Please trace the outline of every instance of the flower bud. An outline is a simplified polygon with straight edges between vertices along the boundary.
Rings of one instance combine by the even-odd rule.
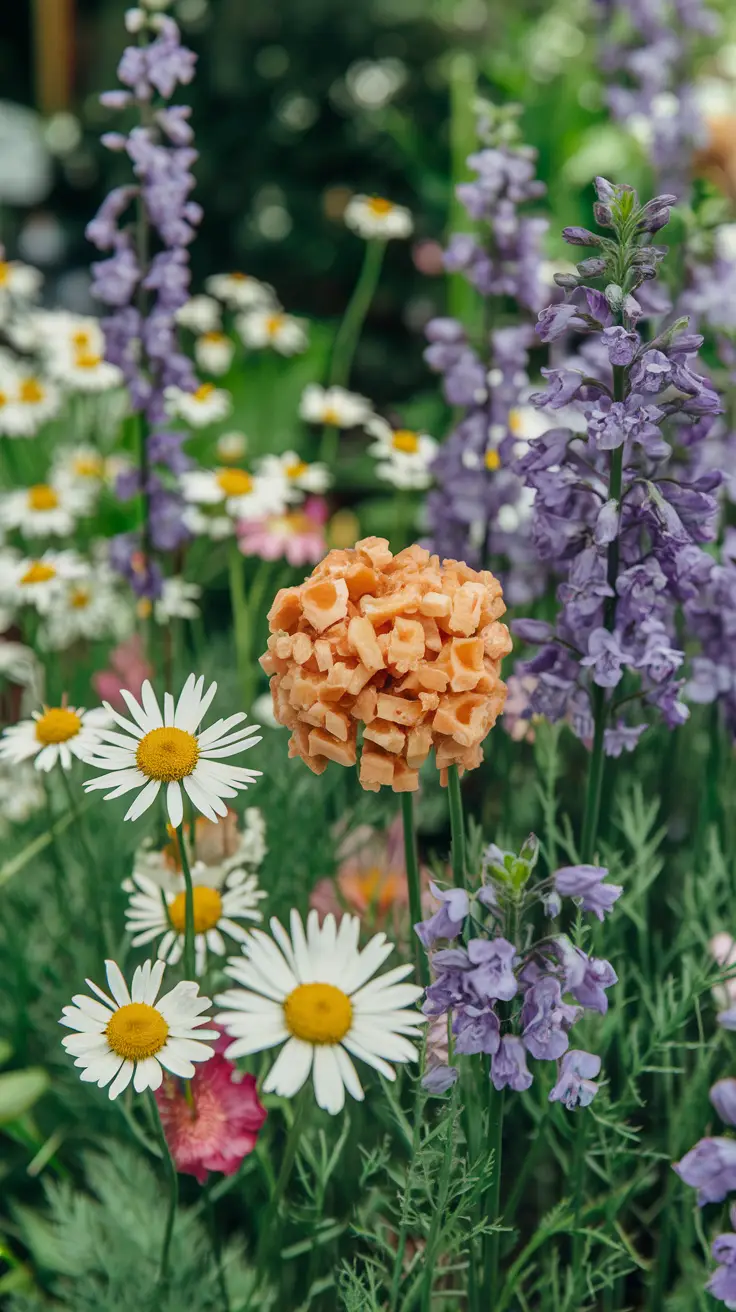
[[[586,247],[596,247],[600,246],[602,242],[602,238],[582,227],[576,226],[571,226],[563,229],[562,234],[563,238],[568,244]]]

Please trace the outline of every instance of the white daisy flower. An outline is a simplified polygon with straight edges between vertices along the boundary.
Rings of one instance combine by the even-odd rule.
[[[344,212],[344,219],[346,226],[366,240],[376,238],[384,240],[409,238],[413,231],[413,220],[409,209],[377,196],[354,195],[348,203]]]
[[[32,374],[19,374],[11,380],[6,378],[0,384],[0,431],[10,437],[33,437],[41,426],[57,413],[61,404],[61,394],[57,387]]]
[[[182,521],[192,537],[197,538],[207,537],[213,541],[222,541],[233,535],[235,529],[234,520],[227,515],[201,509],[198,505],[190,504],[185,507],[182,514]]]
[[[213,470],[196,469],[184,472],[180,477],[180,487],[185,501],[195,506],[222,507],[227,517],[224,532],[218,525],[215,531],[209,530],[211,536],[221,537],[232,531],[233,520],[237,518],[250,519],[264,515],[281,513],[285,507],[288,499],[288,489],[283,477],[272,473],[251,475],[247,471],[236,468],[220,468]],[[192,528],[192,518],[185,512],[185,522]]]
[[[221,325],[221,313],[219,304],[213,297],[200,294],[192,297],[176,311],[175,318],[179,325],[197,334],[204,334],[218,331]]]
[[[366,430],[377,440],[367,449],[378,461],[377,475],[400,489],[423,489],[431,485],[432,478],[430,467],[438,451],[438,444],[431,436],[408,429],[395,429],[385,420],[375,415],[366,425]]]
[[[4,317],[10,301],[23,301],[28,302],[36,300],[40,292],[44,277],[38,269],[19,261],[8,261],[1,257],[0,262],[0,318]]]
[[[76,487],[85,490],[90,503],[98,493],[109,475],[106,458],[94,447],[86,443],[60,448],[54,454],[51,470],[52,483]]]
[[[310,423],[323,424],[340,428],[351,428],[362,424],[374,413],[369,399],[338,386],[324,388],[316,384],[310,384],[303,390],[299,411],[300,417]]]
[[[307,331],[299,320],[277,309],[265,309],[243,314],[237,317],[235,326],[244,344],[251,349],[259,349],[271,347],[280,354],[288,357],[306,351],[308,343]]]
[[[185,683],[175,708],[173,696],[165,692],[163,717],[150,681],[143,682],[140,704],[128,690],[120,692],[132,716],[132,722],[102,703],[124,733],[107,730],[87,763],[105,772],[102,777],[85,782],[85,790],[111,789],[104,800],[120,797],[135,788],[142,790],[125,815],[125,820],[135,820],[152,805],[163,783],[166,787],[166,804],[170,822],[176,829],[183,821],[182,787],[195,807],[210,820],[228,814],[224,798],[232,798],[260,776],[261,772],[223,764],[220,759],[245,751],[259,743],[258,724],[236,729],[247,717],[243,711],[217,721],[205,731],[196,732],[217,691],[214,681],[204,693],[204,675],[197,680],[192,673]]]
[[[123,375],[120,368],[105,360],[105,341],[103,331],[98,320],[91,316],[79,316],[62,311],[38,313],[36,320],[49,374],[71,390],[89,393],[105,391],[123,384]]]
[[[247,932],[237,921],[260,922],[263,916],[256,906],[267,894],[258,887],[257,876],[242,869],[223,874],[223,882],[216,886],[210,869],[200,862],[192,867],[195,946],[195,970],[198,977],[206,971],[208,951],[218,956],[224,956],[228,950],[223,935],[239,943],[246,942]],[[126,915],[126,928],[132,936],[132,947],[138,947],[160,938],[157,951],[158,958],[173,966],[182,958],[185,939],[186,889],[177,892],[165,891],[153,880],[135,871],[132,878],[124,882],[123,888],[131,894]]]
[[[173,386],[166,388],[166,400],[168,411],[172,416],[181,418],[191,426],[197,428],[205,427],[226,417],[232,409],[232,399],[228,391],[216,388],[212,383],[203,383],[192,393]]]
[[[75,551],[48,551],[37,557],[19,557],[14,553],[7,553],[0,557],[0,597],[17,606],[30,603],[41,614],[47,613],[66,582],[80,579],[87,573],[88,565]]]
[[[100,708],[88,711],[68,706],[46,707],[41,711],[34,712],[32,718],[6,728],[0,741],[0,757],[14,764],[34,758],[35,769],[49,772],[58,762],[65,771],[71,768],[74,758],[84,760],[100,741],[100,732],[111,723],[110,716]]]
[[[53,483],[38,483],[26,488],[8,492],[0,495],[0,525],[7,529],[17,529],[26,537],[67,536],[72,533],[77,519],[90,511],[89,497],[85,489],[57,482]]]
[[[231,431],[218,436],[215,447],[218,458],[226,463],[236,463],[244,458],[248,449],[248,439],[244,433],[237,431]]]
[[[247,807],[244,813],[241,829],[237,814],[229,807],[226,815],[214,822],[203,816],[196,817],[193,844],[189,825],[185,824],[183,829],[191,869],[196,864],[201,867],[200,882],[208,882],[211,887],[220,889],[229,873],[236,869],[254,870],[261,865],[267,853],[265,820],[259,807]],[[157,848],[148,839],[135,853],[133,875],[141,874],[160,889],[175,895],[185,891],[186,885],[182,869],[179,848],[180,834],[172,831],[172,839],[163,849]]]
[[[244,958],[230,958],[225,970],[240,986],[217,996],[216,1004],[227,1009],[215,1018],[234,1040],[225,1054],[231,1059],[286,1044],[263,1082],[263,1091],[293,1098],[312,1073],[316,1102],[332,1115],[342,1111],[346,1089],[358,1101],[364,1096],[350,1053],[393,1080],[396,1074],[389,1062],[417,1060],[417,1050],[406,1036],[419,1036],[424,1016],[409,1008],[423,994],[420,986],[401,982],[414,970],[409,963],[371,980],[393,949],[383,933],[376,934],[362,951],[358,946],[360,918],[345,914],[337,927],[334,916],[328,913],[320,927],[317,910],[309,912],[305,933],[299,913],[291,911],[290,937],[276,918],[270,919],[272,938],[260,930],[251,931],[242,949]]]
[[[39,640],[43,648],[54,651],[65,650],[81,639],[91,642],[107,639],[119,641],[129,635],[134,626],[134,613],[128,598],[122,593],[112,572],[102,564],[98,564],[83,576],[63,583],[51,600],[44,617],[44,623],[40,631]]]
[[[281,484],[283,489],[283,500],[292,503],[301,499],[299,494],[305,492],[320,494],[330,488],[331,476],[327,466],[319,462],[307,463],[294,451],[288,451],[280,455],[266,455],[258,462],[258,474],[276,485]],[[274,510],[268,513],[280,513]]]
[[[153,611],[156,623],[164,625],[174,618],[193,619],[200,615],[198,602],[202,592],[201,585],[186,581],[180,576],[164,578],[161,596],[154,601]]]
[[[236,346],[228,335],[213,330],[200,336],[196,340],[194,346],[195,359],[198,367],[206,373],[218,376],[225,374],[228,370],[232,362]]]
[[[195,1073],[194,1063],[208,1061],[215,1051],[207,1041],[217,1040],[217,1030],[203,1028],[211,1019],[203,1014],[211,1005],[208,998],[199,996],[199,985],[193,981],[182,981],[162,997],[158,998],[165,967],[162,961],[146,962],[134,971],[130,993],[121,972],[115,961],[106,960],[106,975],[111,997],[89,979],[85,981],[96,996],[75,995],[73,1005],[64,1007],[60,1024],[76,1032],[61,1039],[63,1046],[76,1059],[74,1064],[82,1069],[81,1079],[103,1088],[109,1085],[109,1096],[112,1101],[132,1083],[136,1092],[158,1089],[163,1081],[163,1068],[179,1078],[190,1079]]]
[[[227,274],[218,274],[210,276],[204,283],[208,292],[231,308],[239,310],[270,308],[276,304],[276,298],[272,287],[251,276],[238,272]]]

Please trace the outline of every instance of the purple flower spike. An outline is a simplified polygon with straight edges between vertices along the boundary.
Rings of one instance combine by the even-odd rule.
[[[736,1233],[726,1233],[716,1237],[712,1245],[711,1253],[718,1265],[706,1287],[713,1296],[723,1302],[727,1308],[732,1309],[736,1308]]]
[[[736,1078],[725,1078],[716,1082],[712,1087],[709,1094],[710,1100],[721,1120],[727,1125],[736,1126]]]
[[[507,1086],[518,1093],[526,1090],[532,1085],[532,1076],[528,1069],[526,1052],[520,1039],[511,1035],[504,1035],[497,1051],[492,1057],[491,1064],[490,1077],[495,1089],[499,1091]]]
[[[414,929],[425,948],[430,948],[439,938],[454,938],[459,935],[469,911],[469,902],[467,893],[462,889],[441,890],[435,883],[429,883],[433,897],[442,902],[442,906],[429,920],[415,924]]]
[[[553,875],[555,888],[560,895],[582,899],[582,908],[586,911],[592,911],[602,922],[606,912],[610,911],[620,896],[623,890],[622,886],[603,884],[608,872],[606,868],[587,865],[581,865],[561,868]]]
[[[699,1205],[722,1202],[736,1187],[736,1140],[719,1137],[701,1139],[678,1163],[673,1164],[673,1168],[684,1182],[698,1190],[697,1200]]]
[[[438,1065],[427,1071],[423,1076],[421,1082],[423,1088],[432,1095],[441,1095],[447,1092],[457,1081],[459,1074],[457,1067],[442,1065]]]
[[[500,1042],[500,1022],[492,1008],[481,1009],[471,1005],[467,1005],[458,1009],[455,1014],[452,1027],[455,1038],[455,1053],[465,1055],[483,1053],[493,1055],[498,1049]]]
[[[557,1081],[549,1095],[549,1102],[561,1101],[568,1110],[572,1110],[578,1106],[585,1107],[591,1103],[599,1087],[594,1081],[600,1072],[601,1060],[599,1056],[580,1050],[570,1050],[562,1057]]]
[[[523,1028],[522,1038],[524,1045],[533,1056],[542,1060],[555,1060],[561,1057],[569,1045],[567,1032],[582,1013],[580,1009],[563,1002],[559,981],[551,976],[543,976],[526,991],[521,1014],[521,1021]]]
[[[491,940],[473,939],[468,943],[468,956],[471,966],[466,978],[467,986],[481,1003],[493,1000],[510,1000],[517,994],[518,986],[513,970],[516,954],[515,946],[503,938],[498,937]]]

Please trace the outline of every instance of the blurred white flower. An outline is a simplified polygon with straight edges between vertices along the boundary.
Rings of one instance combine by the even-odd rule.
[[[364,423],[373,412],[371,402],[366,398],[338,386],[324,388],[316,384],[310,384],[305,388],[300,401],[299,415],[308,422],[328,425],[343,428],[350,428]]]
[[[346,226],[366,240],[375,238],[383,240],[396,239],[407,239],[413,233],[413,220],[409,209],[377,196],[354,195],[348,203],[344,212],[344,219]]]
[[[300,493],[322,494],[331,484],[331,476],[327,466],[319,462],[307,463],[294,451],[287,451],[280,455],[267,455],[258,462],[258,475],[281,487],[284,502],[293,503],[301,499]]]
[[[367,432],[376,439],[368,449],[377,460],[377,476],[401,489],[423,489],[430,486],[432,479],[430,467],[438,451],[438,443],[428,435],[409,429],[395,429],[383,418],[375,415],[366,426]]]
[[[175,318],[179,325],[195,333],[203,334],[219,330],[221,323],[221,315],[220,306],[217,300],[210,296],[202,294],[192,297],[176,311]]]
[[[0,525],[7,529],[18,529],[25,537],[67,536],[73,531],[76,521],[90,511],[90,501],[86,490],[58,482],[35,484],[27,488],[13,490],[0,495]]]
[[[257,310],[237,316],[236,328],[244,344],[251,349],[259,349],[270,347],[286,357],[304,352],[307,348],[308,338],[303,324],[295,318],[281,311],[275,310]]]
[[[65,311],[37,311],[33,318],[50,375],[71,390],[90,393],[103,391],[123,385],[122,370],[105,360],[105,340],[99,321],[91,316],[76,315]]]
[[[244,433],[237,431],[232,431],[222,434],[218,437],[215,445],[216,453],[221,460],[227,462],[236,462],[243,459],[248,449],[248,439]]]
[[[196,583],[186,581],[180,576],[164,578],[161,596],[154,603],[153,612],[156,623],[164,625],[174,618],[191,619],[197,618],[201,612],[198,603],[203,589]]]
[[[108,567],[99,562],[80,578],[65,582],[52,599],[45,613],[39,636],[40,645],[49,651],[65,650],[79,640],[91,642],[108,639],[119,642],[130,634],[134,626],[134,613],[129,598],[122,592],[116,577]]]
[[[74,551],[47,551],[36,557],[21,557],[14,551],[7,550],[0,553],[0,601],[16,606],[31,605],[42,614],[46,613],[67,581],[83,577],[87,571],[87,563]]]
[[[173,386],[166,389],[166,402],[169,413],[173,416],[184,419],[189,425],[196,428],[205,427],[226,417],[232,410],[232,399],[228,391],[216,388],[212,383],[203,383],[192,393]]]
[[[230,337],[223,333],[214,331],[210,331],[198,337],[195,342],[194,351],[196,362],[199,368],[206,373],[218,376],[226,373],[230,367],[234,355],[235,347]]]
[[[272,287],[249,275],[237,272],[228,274],[214,274],[205,281],[206,291],[230,308],[239,310],[268,308],[276,305],[276,298]]]

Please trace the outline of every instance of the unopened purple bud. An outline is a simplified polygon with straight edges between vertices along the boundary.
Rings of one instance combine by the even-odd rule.
[[[544,643],[552,638],[554,630],[548,622],[532,619],[521,619],[512,621],[512,633],[524,641],[536,644]]]
[[[578,287],[580,280],[575,274],[569,273],[554,273],[554,280],[555,284],[564,290],[573,290]]]
[[[615,198],[616,192],[615,186],[602,176],[599,175],[594,178],[594,185],[598,201],[606,203],[610,202]]]
[[[608,206],[600,203],[594,203],[593,208],[593,212],[595,219],[599,226],[604,227],[614,227],[613,218],[611,210]]]
[[[577,268],[580,275],[585,278],[597,277],[605,272],[607,266],[607,262],[604,258],[600,257],[590,257],[578,263]]]
[[[582,227],[574,226],[563,228],[562,235],[564,240],[571,245],[587,247],[597,247],[601,245],[602,238]]]

